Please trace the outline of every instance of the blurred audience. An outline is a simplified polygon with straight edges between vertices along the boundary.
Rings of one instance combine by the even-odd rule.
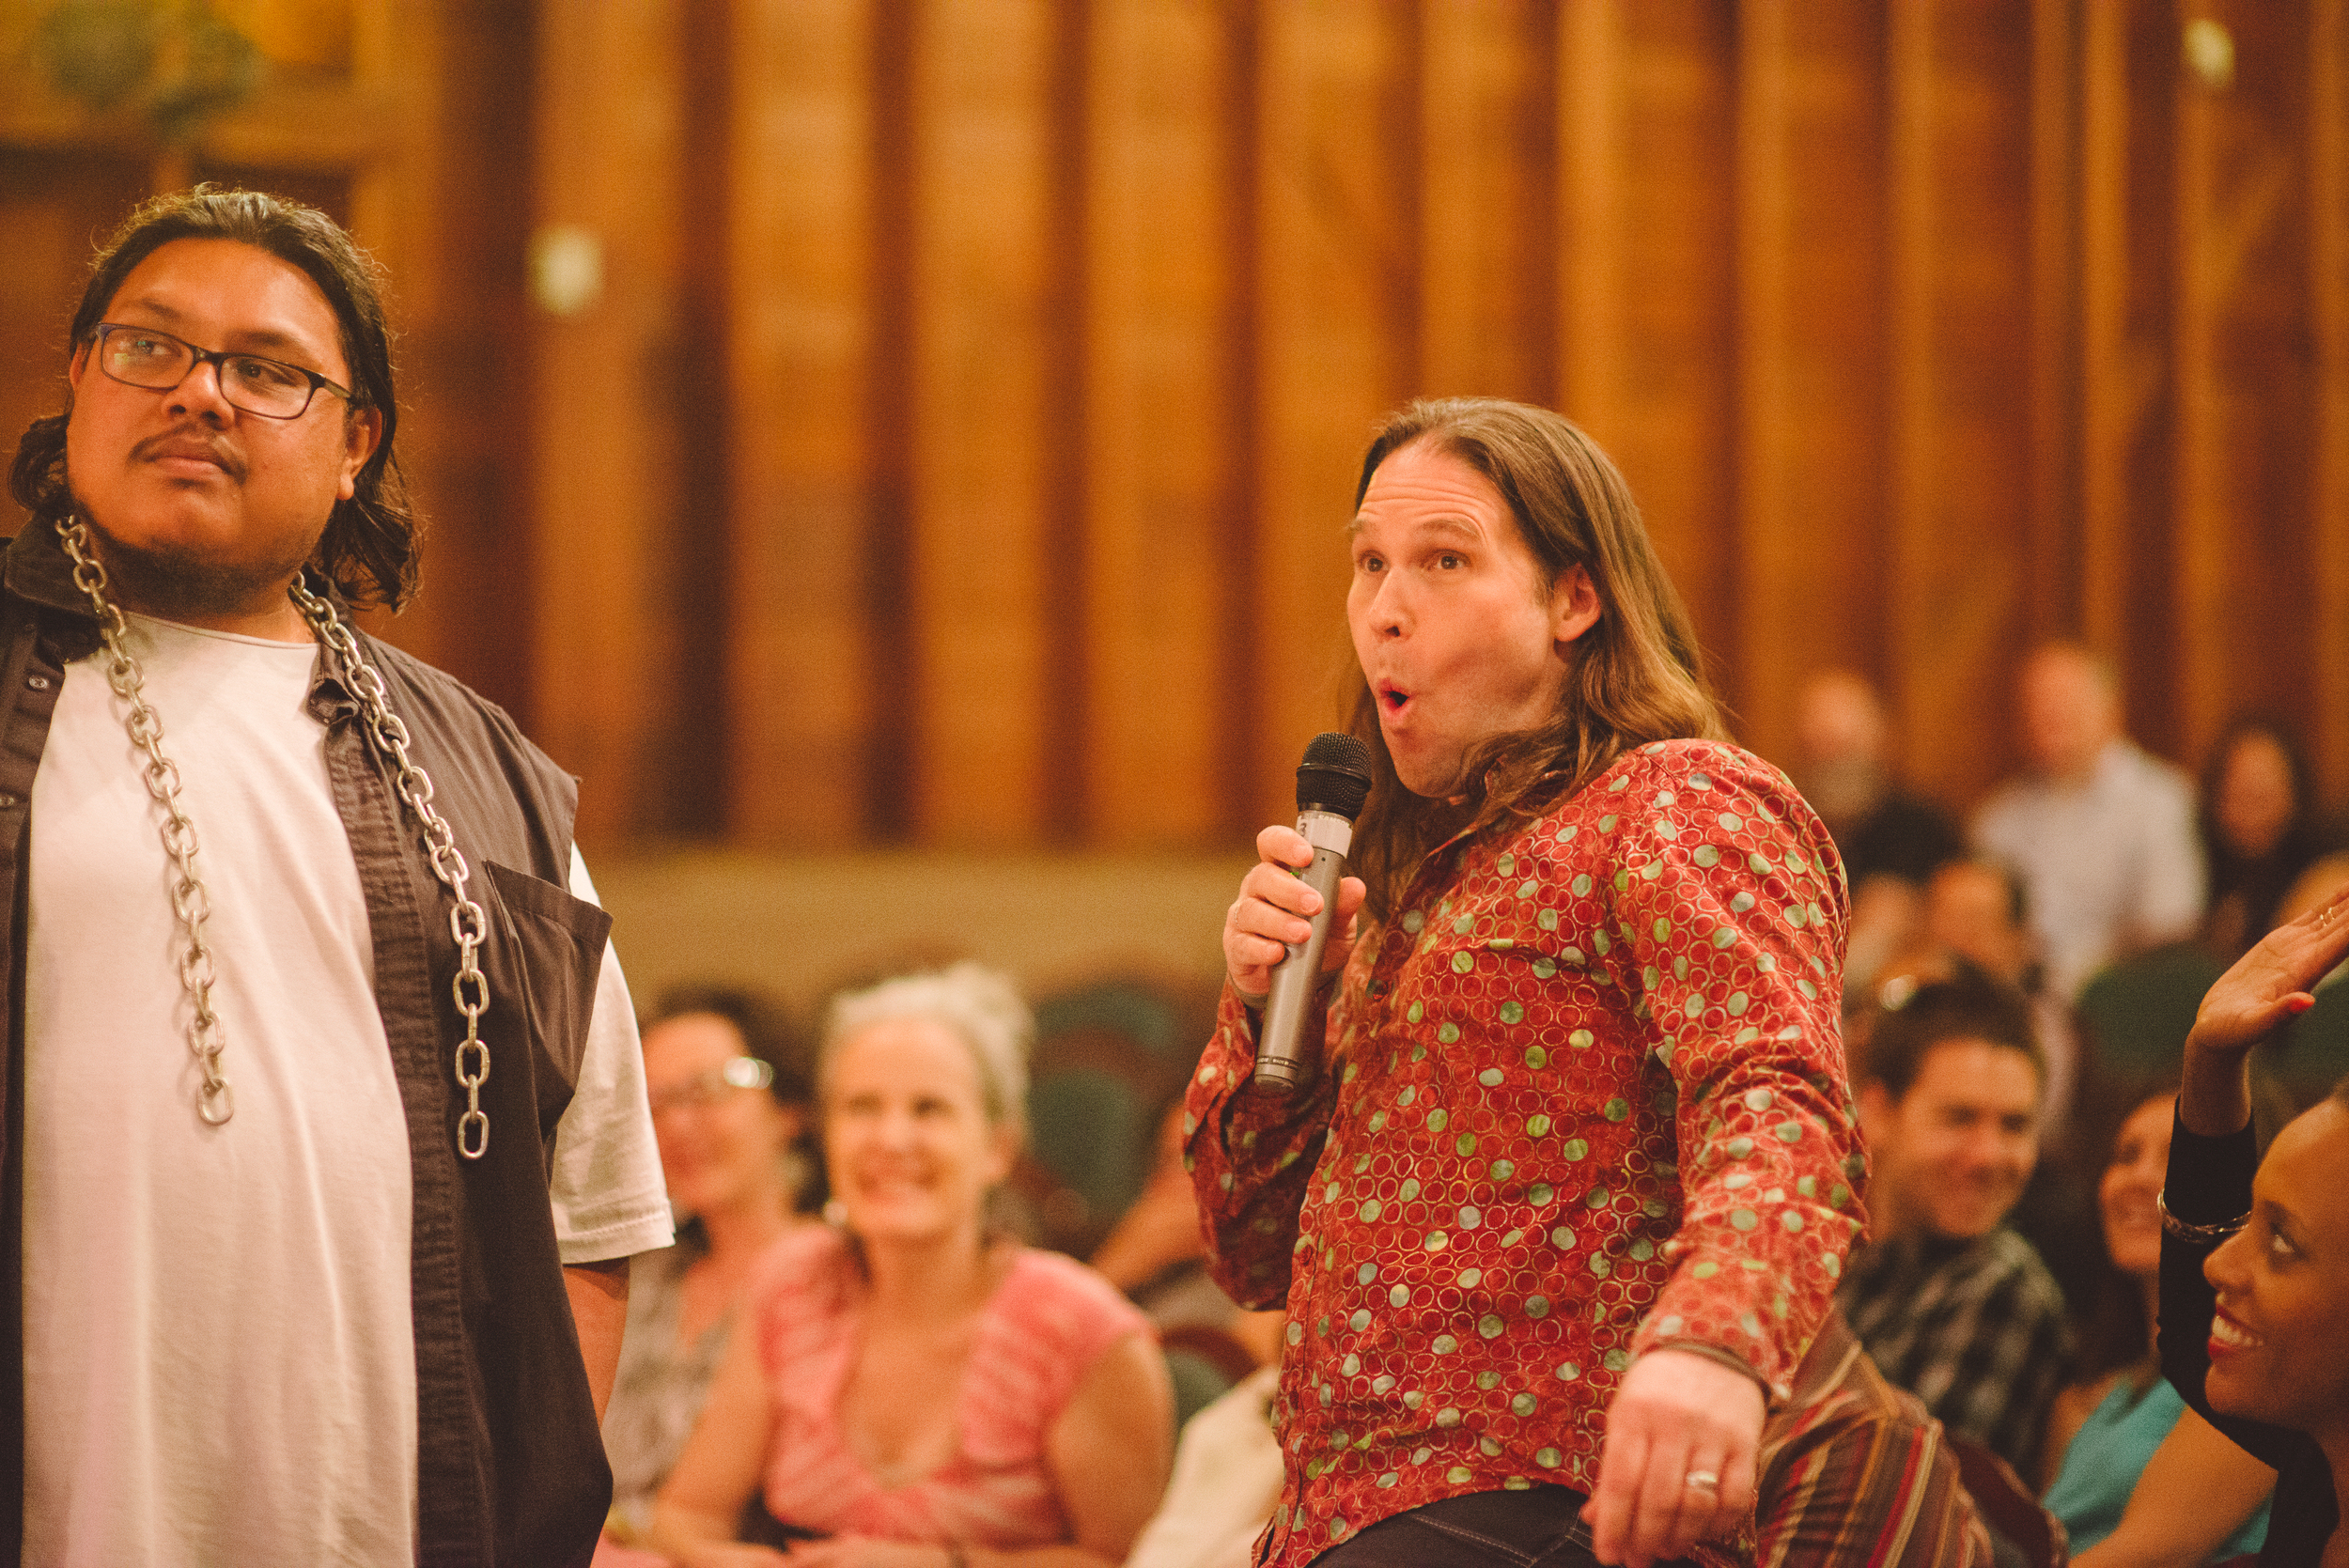
[[[1922,937],[1928,948],[1965,961],[2029,998],[2045,1072],[2040,1124],[2043,1146],[2062,1144],[2077,1101],[2081,1068],[2077,1033],[2068,1002],[2046,986],[2037,937],[2030,926],[2028,893],[2020,874],[2011,866],[1979,856],[1969,856],[1943,864],[1927,887]]]
[[[1272,1405],[1278,1389],[1278,1363],[1263,1366],[1196,1414],[1182,1429],[1172,1477],[1162,1505],[1144,1527],[1124,1568],[1251,1568],[1256,1543],[1280,1498],[1283,1480],[1283,1452],[1273,1426]]]
[[[2064,1525],[2077,1559],[2109,1568],[2184,1568],[2259,1550],[2274,1473],[2220,1436],[2161,1377],[2153,1352],[2157,1312],[2161,1234],[2158,1201],[2169,1157],[2175,1084],[2144,1098],[2121,1124],[2098,1191],[2107,1265],[2106,1285],[2086,1318],[2072,1382],[2056,1396],[2046,1450],[2054,1475],[2045,1503]],[[2189,1488],[2160,1484],[2163,1469],[2195,1478]],[[2167,1454],[2160,1470],[2154,1467],[2157,1451]]]
[[[824,1146],[840,1225],[788,1235],[763,1259],[694,1433],[655,1507],[655,1544],[687,1566],[755,1563],[957,1568],[982,1551],[989,1563],[1119,1561],[1156,1506],[1165,1479],[1172,1427],[1166,1371],[1144,1318],[1096,1272],[1063,1256],[1027,1250],[988,1225],[988,1194],[1007,1176],[1022,1140],[1032,1018],[1010,984],[970,964],[893,980],[833,1001],[817,1063]]]
[[[2177,769],[2143,752],[2123,735],[2121,695],[2110,664],[2082,646],[2056,642],[2038,648],[2023,665],[2018,690],[2030,769],[1996,791],[1975,818],[1972,837],[1980,849],[2021,873],[2053,994],[2069,1002],[2095,971],[2115,958],[2192,935],[2202,914],[2204,879],[2189,781]]]
[[[1952,979],[1923,984],[1875,1022],[1860,1074],[1859,1112],[1873,1167],[1868,1194],[1872,1237],[1846,1266],[1836,1299],[1871,1356],[1890,1382],[1914,1393],[1953,1432],[1983,1444],[2024,1475],[2033,1474],[2049,1406],[2069,1349],[2061,1294],[2031,1246],[2004,1224],[2035,1167],[2043,1071],[2027,1000],[1968,966]]]
[[[601,1430],[615,1482],[606,1543],[636,1545],[650,1527],[653,1498],[690,1436],[755,1260],[821,1202],[817,1163],[802,1146],[812,1098],[808,1075],[781,1014],[760,999],[739,990],[694,987],[669,992],[641,1025],[646,1086],[664,1177],[679,1228],[677,1246],[637,1258],[631,1272],[626,1327],[615,1383]],[[606,1550],[598,1560],[608,1565],[626,1560]]]
[[[1924,886],[1939,865],[1963,852],[1964,841],[1954,821],[1938,804],[1901,785],[1887,764],[1887,722],[1876,690],[1853,671],[1832,670],[1812,676],[1798,695],[1795,725],[1799,755],[1788,772],[1828,830],[1843,858],[1852,908],[1844,968],[1845,990],[1864,989],[1882,963],[1909,944],[1916,930]]]
[[[2283,896],[2326,847],[2317,824],[2307,756],[2292,728],[2276,720],[2248,715],[2232,722],[2212,748],[2201,779],[2200,830],[2210,874],[2209,903],[2204,924],[2204,940],[2226,960],[2239,956],[2278,923]]]
[[[2187,1403],[2234,1443],[2279,1473],[2260,1562],[2274,1568],[2339,1564],[2349,1552],[2339,1499],[2349,1495],[2349,1080],[2282,1129],[2261,1157],[2253,1126],[2249,1052],[2291,1017],[2309,1008],[2315,983],[2349,956],[2349,888],[2340,897],[2273,930],[2232,967],[2207,993],[2186,1045],[2184,1078],[2163,1190],[2158,1349],[2163,1371]]]

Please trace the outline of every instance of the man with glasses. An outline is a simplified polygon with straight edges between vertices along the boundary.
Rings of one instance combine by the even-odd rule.
[[[392,452],[398,410],[374,268],[323,214],[262,195],[198,189],[143,207],[100,255],[72,324],[67,411],[34,423],[17,451],[10,490],[30,516],[0,559],[0,873],[11,879],[0,1199],[0,1561],[585,1563],[610,1496],[596,1424],[616,1356],[630,1256],[671,1238],[628,997],[570,836],[575,786],[489,703],[353,627],[352,606],[402,603],[415,586],[415,530]]]

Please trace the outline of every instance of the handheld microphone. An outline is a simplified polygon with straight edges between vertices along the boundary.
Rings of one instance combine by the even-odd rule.
[[[1343,733],[1319,734],[1309,744],[1297,772],[1298,830],[1314,848],[1314,859],[1299,877],[1322,896],[1321,909],[1311,918],[1311,933],[1302,944],[1286,944],[1286,956],[1275,967],[1259,1032],[1253,1082],[1268,1094],[1287,1094],[1315,1072],[1318,1042],[1303,1041],[1304,1022],[1320,978],[1319,971],[1355,820],[1372,786],[1371,753],[1364,742]]]

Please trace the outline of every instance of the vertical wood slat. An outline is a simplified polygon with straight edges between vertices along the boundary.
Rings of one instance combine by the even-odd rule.
[[[1891,14],[1890,46],[1890,492],[1885,532],[1886,680],[1902,719],[1902,760],[1964,800],[1993,784],[2009,727],[2000,693],[2004,661],[2027,625],[2030,483],[2029,408],[2015,393],[2029,381],[2030,256],[2028,17],[2018,4],[1940,4],[1896,8]]]
[[[350,185],[354,231],[389,269],[402,403],[398,455],[428,523],[421,559],[422,593],[399,617],[369,616],[369,626],[421,658],[454,672],[536,730],[536,669],[516,648],[529,645],[539,595],[533,569],[535,507],[529,435],[537,395],[528,346],[536,330],[525,283],[530,209],[511,196],[531,179],[532,103],[512,91],[503,62],[529,53],[533,19],[521,0],[484,4],[409,17],[396,51],[384,5],[354,7],[353,81],[395,93],[401,133],[388,151],[358,168]]]
[[[1558,13],[1554,165],[1557,172],[1557,408],[1605,444],[1615,429],[1621,397],[1623,343],[1621,291],[1622,253],[1626,240],[1623,205],[1625,0],[1562,0]]]
[[[1717,663],[1734,647],[1737,557],[1735,521],[1736,265],[1728,239],[1736,227],[1735,116],[1736,49],[1733,12],[1711,0],[1577,0],[1561,10],[1557,75],[1560,260],[1557,316],[1560,407],[1608,449],[1628,479],[1665,565]]]
[[[2092,646],[2116,650],[2126,612],[2124,576],[2115,557],[2125,537],[2127,510],[2126,453],[2135,394],[2123,353],[2128,280],[2128,143],[2130,110],[2124,8],[2119,5],[2083,8],[2081,44],[2081,620],[2077,629]]]
[[[2029,397],[2030,477],[2028,642],[2038,642],[2079,628],[2080,484],[2078,460],[2078,352],[2081,155],[2078,31],[2075,0],[2031,0],[2030,112],[2031,215]]]
[[[1022,844],[1041,839],[1049,817],[1043,774],[1051,653],[1045,556],[1051,536],[1050,396],[1055,385],[1052,260],[1044,253],[1052,222],[1053,10],[1047,0],[970,0],[921,10],[911,91],[918,117],[916,194],[920,217],[909,303],[914,328],[914,461],[907,597],[920,632],[912,674],[920,694],[912,780],[913,824],[922,839],[943,844]]]
[[[1881,119],[1882,15],[1873,5],[1747,0],[1740,11],[1738,164],[1740,580],[1732,689],[1746,741],[1766,755],[1790,755],[1794,700],[1802,679],[1823,665],[1877,669],[1882,638],[1882,295],[1884,180],[1875,154]]]
[[[677,676],[669,628],[661,620],[671,489],[679,460],[677,388],[664,372],[676,360],[680,229],[675,184],[684,117],[676,0],[629,8],[552,8],[540,15],[536,207],[541,223],[580,225],[601,239],[605,281],[600,300],[573,318],[538,318],[535,339],[540,390],[535,418],[537,613],[534,642],[540,741],[557,761],[584,776],[578,836],[590,850],[624,839],[659,808],[660,689]]]
[[[1261,225],[1256,257],[1261,389],[1254,603],[1259,778],[1252,784],[1249,817],[1258,823],[1294,816],[1291,769],[1310,737],[1340,721],[1355,673],[1342,620],[1349,564],[1344,536],[1360,460],[1377,419],[1409,395],[1418,289],[1410,159],[1399,155],[1413,116],[1407,8],[1392,3],[1319,9],[1281,4],[1264,8],[1260,85]]]
[[[2175,437],[2177,666],[2171,683],[2177,755],[2198,758],[2234,710],[2254,706],[2307,722],[2310,684],[2302,675],[2312,608],[2309,517],[2317,389],[2307,349],[2316,330],[2306,285],[2307,178],[2295,147],[2307,126],[2306,0],[2278,0],[2232,15],[2235,67],[2232,85],[2211,87],[2182,71],[2177,129],[2178,272],[2174,301],[2178,395]]]
[[[2314,573],[2310,664],[2315,717],[2311,736],[2315,766],[2328,799],[2339,800],[2349,790],[2349,0],[2315,0],[2310,10],[2308,115],[2310,237],[2307,283],[2315,325],[2315,462],[2311,489],[2311,533]]]
[[[731,464],[730,668],[734,727],[729,816],[736,841],[759,846],[836,846],[858,842],[867,822],[869,752],[878,711],[863,595],[874,448],[865,425],[875,337],[866,279],[873,254],[872,7],[864,0],[739,0],[732,40],[735,156],[729,203]]]
[[[1108,0],[1097,8],[1088,140],[1097,149],[1087,209],[1088,395],[1083,602],[1090,655],[1088,747],[1055,765],[1086,771],[1086,838],[1116,847],[1207,841],[1228,830],[1222,753],[1233,738],[1222,691],[1227,599],[1238,592],[1223,551],[1229,496],[1223,476],[1237,459],[1224,403],[1233,350],[1224,334],[1237,289],[1237,256],[1226,241],[1227,156],[1220,119],[1237,42],[1216,8],[1198,0]]]
[[[1553,8],[1530,0],[1470,0],[1423,8],[1421,21],[1423,62],[1419,92],[1421,330],[1414,393],[1424,396],[1489,396],[1543,403],[1554,396],[1553,262],[1555,113]]]
[[[2228,613],[2232,575],[2228,559],[2235,542],[2217,537],[2214,527],[2225,515],[2216,442],[2222,438],[2214,336],[2224,286],[2215,250],[2225,241],[2213,228],[2224,216],[2224,197],[2216,190],[2219,109],[2211,91],[2199,89],[2187,71],[2177,73],[2171,174],[2176,224],[2170,326],[2172,396],[2170,486],[2174,509],[2172,603],[2165,607],[2175,623],[2177,667],[2183,675],[2184,728],[2190,733],[2211,724],[2205,682],[2225,638],[2217,622]]]

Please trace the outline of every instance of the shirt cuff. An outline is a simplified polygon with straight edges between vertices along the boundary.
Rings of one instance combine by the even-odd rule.
[[[1775,1399],[1767,1378],[1742,1357],[1725,1347],[1698,1340],[1661,1340],[1647,1346],[1641,1353],[1641,1358],[1663,1350],[1679,1351],[1700,1356],[1750,1378],[1762,1391],[1766,1405]]]

